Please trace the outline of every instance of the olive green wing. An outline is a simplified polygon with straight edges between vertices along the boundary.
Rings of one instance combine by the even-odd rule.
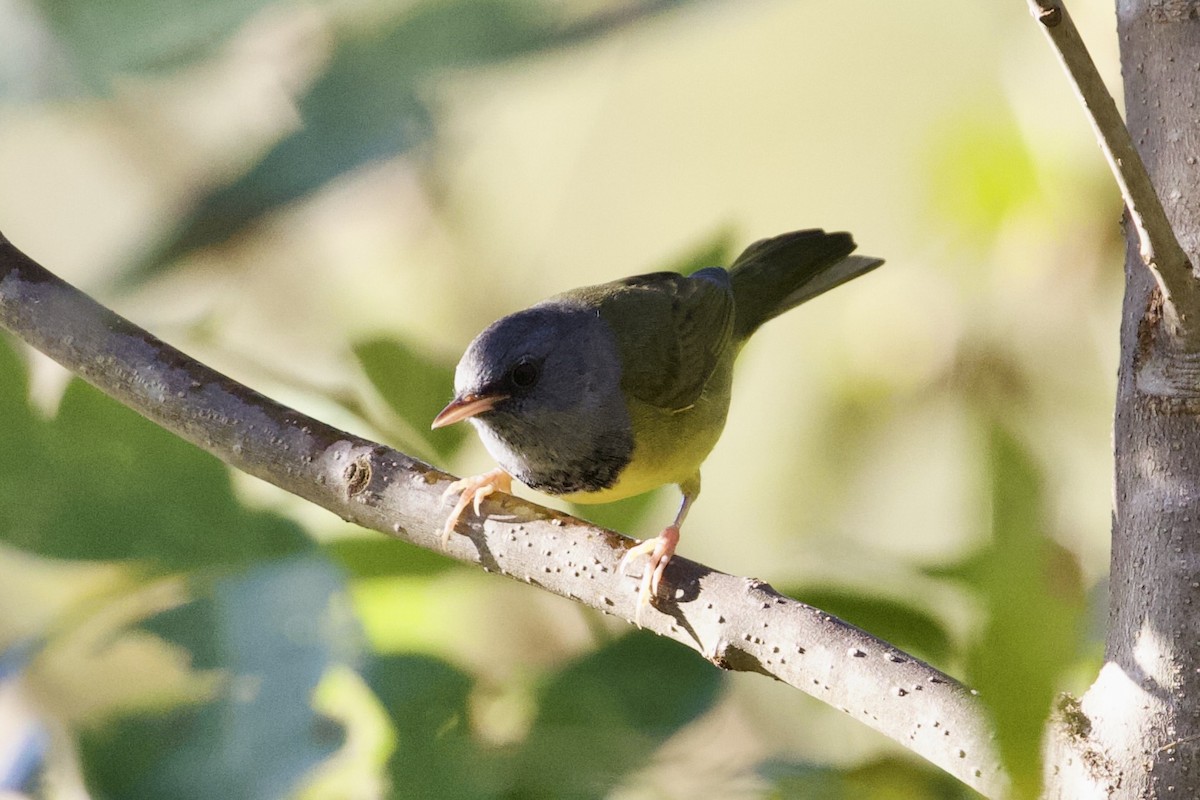
[[[733,294],[728,273],[721,268],[707,268],[688,276],[667,272],[645,274],[578,291],[595,307],[614,332],[622,360],[622,389],[628,394],[654,406],[671,410],[684,409],[697,401],[725,350],[731,345],[735,313]]]

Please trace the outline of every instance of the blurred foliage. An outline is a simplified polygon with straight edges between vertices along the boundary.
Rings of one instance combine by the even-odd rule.
[[[136,560],[143,568],[156,571],[245,563],[302,552],[312,545],[296,524],[281,517],[246,510],[235,502],[228,472],[219,461],[108,399],[82,382],[73,382],[64,394],[55,420],[40,419],[20,395],[24,383],[13,353],[4,348],[0,368],[12,376],[4,390],[3,458],[0,462],[0,541],[51,558],[97,560]],[[137,510],[138,525],[130,525],[130,510]]]
[[[772,761],[763,765],[761,772],[774,788],[765,796],[771,800],[908,800],[915,797],[924,800],[972,800],[980,795],[938,770],[897,759],[881,759],[853,769],[839,770],[820,765]]]
[[[927,167],[929,174],[929,201],[935,214],[957,221],[962,241],[973,247],[986,247],[1009,218],[1038,197],[1037,172],[1030,152],[1014,119],[1003,109],[966,107],[939,127],[937,135],[931,143]]]
[[[146,619],[141,628],[188,652],[192,670],[218,670],[221,675],[219,689],[203,702],[129,714],[121,713],[80,730],[79,747],[86,780],[95,798],[272,798],[286,796],[302,777],[341,746],[339,726],[314,714],[309,701],[324,673],[344,656],[347,619],[338,619],[339,594],[344,590],[342,575],[321,558],[309,557],[263,562],[247,572],[225,576],[201,590],[193,600]]]
[[[227,470],[218,462],[77,380],[68,385],[55,418],[43,419],[28,405],[25,367],[5,341],[0,343],[0,401],[4,418],[0,468],[0,542],[46,559],[120,563],[136,570],[103,598],[86,598],[40,632],[42,653],[30,669],[73,674],[101,716],[89,713],[78,731],[83,772],[96,797],[276,797],[285,795],[301,776],[339,747],[337,728],[314,717],[308,701],[323,673],[338,660],[352,656],[353,625],[338,608],[344,603],[345,580],[294,522],[270,513],[248,511],[234,499]],[[107,660],[124,647],[144,647],[148,634],[176,653],[193,669],[220,676],[218,689],[182,701],[156,680],[130,685]],[[140,590],[171,574],[188,576],[189,588],[166,610],[130,601]],[[172,672],[175,659],[142,660],[138,670]],[[106,681],[124,683],[123,696],[104,700]]]
[[[578,22],[563,18],[564,6],[533,0],[425,0],[386,25],[363,30],[346,25],[338,30],[329,63],[297,101],[303,125],[273,145],[245,174],[204,194],[169,235],[130,269],[127,280],[139,281],[165,268],[190,251],[226,241],[267,214],[312,193],[351,170],[408,152],[433,136],[436,125],[425,98],[427,84],[437,73],[504,61],[598,36],[643,14],[684,3],[680,0],[655,0],[633,6],[634,12]]]
[[[53,416],[34,408],[27,364],[0,339],[0,575],[47,570],[53,601],[3,593],[0,657],[16,652],[44,713],[73,736],[86,787],[94,798],[181,797],[261,798],[294,796],[357,749],[363,723],[356,712],[318,714],[312,700],[332,670],[351,669],[380,708],[390,738],[342,781],[336,797],[601,798],[638,786],[662,749],[713,722],[731,680],[677,644],[639,633],[616,637],[599,617],[587,617],[585,640],[544,659],[467,658],[458,652],[379,652],[363,640],[366,619],[401,628],[435,629],[443,582],[461,568],[437,554],[383,538],[332,536],[320,524],[248,507],[221,464],[76,381],[67,386]],[[942,666],[963,665],[994,715],[1004,757],[1026,796],[1036,787],[1041,724],[1065,675],[1093,667],[1096,634],[1081,642],[1084,585],[1074,553],[1058,542],[1044,456],[1025,436],[1033,413],[1028,364],[1004,342],[959,340],[958,321],[936,314],[940,286],[901,263],[923,303],[867,322],[892,326],[873,362],[829,389],[833,402],[812,414],[820,467],[802,480],[780,478],[794,507],[816,496],[852,504],[859,477],[880,462],[871,445],[941,399],[969,409],[970,466],[979,472],[977,533],[988,540],[958,564],[930,564],[919,579],[962,597],[959,609],[903,587],[843,587],[824,581],[796,581],[788,592]],[[123,270],[127,287],[141,288],[195,250],[247,236],[266,218],[371,165],[401,156],[430,163],[443,141],[434,85],[465,70],[518,65],[536,55],[591,42],[690,0],[573,4],[542,0],[359,0],[371,24],[331,2],[327,59],[294,94],[298,122],[238,170],[215,170],[195,188],[184,211]],[[34,6],[71,73],[68,85],[104,98],[125,79],[169,72],[216,57],[236,32],[291,3],[36,0]],[[1002,237],[1013,217],[1042,201],[1038,164],[1014,115],[973,104],[934,125],[920,168],[927,192],[918,220],[947,229],[974,254]],[[888,756],[841,767],[763,752],[748,756],[758,796],[785,798],[967,798],[972,792],[933,769]],[[391,411],[444,462],[464,450],[465,425],[428,433],[428,423],[452,394],[452,365],[411,342],[372,336],[352,343],[356,365]],[[601,525],[641,536],[653,534],[651,512],[668,490],[578,511]],[[731,260],[741,235],[720,223],[681,257],[641,266],[686,272]],[[480,710],[489,695],[528,684],[528,707],[496,723]],[[390,579],[408,582],[403,605],[365,608],[363,584]],[[911,395],[898,394],[892,376],[899,363],[918,374]],[[984,259],[956,259],[955,275],[983,274]],[[854,362],[853,353],[811,346],[820,356]],[[544,642],[522,640],[513,647],[540,657]],[[43,97],[60,97],[64,86],[49,86]],[[929,318],[929,342],[915,325]],[[908,209],[886,210],[903,222]]]
[[[237,30],[253,15],[272,4],[273,0],[209,0],[199,3],[188,0],[113,0],[101,4],[80,0],[36,0],[36,5],[60,38],[73,66],[73,75],[94,93],[107,91],[116,76],[153,69],[167,69],[204,57],[218,43]]]
[[[932,664],[946,664],[954,653],[951,637],[940,620],[933,614],[915,607],[909,602],[833,586],[801,586],[784,588],[783,593],[836,616]]]
[[[537,690],[535,700],[538,711],[530,730],[518,746],[492,749],[472,735],[470,700],[473,678],[431,656],[401,655],[377,659],[369,678],[395,725],[399,737],[388,767],[393,797],[520,798],[602,798],[648,762],[658,745],[709,709],[717,699],[723,676],[682,646],[649,634],[639,633],[623,637],[564,666]]]
[[[982,440],[986,456],[992,542],[959,564],[930,571],[939,576],[961,580],[978,595],[988,618],[979,638],[967,649],[968,682],[979,691],[994,720],[1001,754],[1012,776],[1016,798],[1040,797],[1042,767],[1040,755],[1042,730],[1062,675],[1080,658],[1086,606],[1080,571],[1072,554],[1049,537],[1042,476],[1027,447],[1002,422],[990,421],[984,423]]]
[[[572,510],[574,514],[599,526],[642,538],[657,534],[652,531],[639,531],[639,524],[650,517],[650,513],[662,496],[674,492],[677,499],[682,500],[677,491],[672,487],[663,487],[656,490],[610,503],[598,504],[572,504]]]
[[[355,537],[335,540],[324,545],[323,549],[328,556],[356,578],[366,578],[390,576],[436,576],[456,567],[455,563],[441,555],[405,542],[379,538],[364,538]]]
[[[728,266],[733,262],[736,252],[736,238],[733,230],[725,229],[699,243],[696,247],[661,267],[661,269],[688,275],[701,269],[713,266]]]
[[[454,394],[453,366],[421,355],[404,343],[394,339],[372,339],[356,343],[353,350],[368,378],[392,410],[415,431],[421,432],[423,439],[430,444],[438,457],[446,462],[458,450],[470,431],[469,427],[461,425],[429,430],[432,421]]]
[[[649,634],[628,635],[566,666],[538,691],[538,712],[517,766],[515,781],[519,796],[535,798],[577,797],[605,797],[628,774],[648,763],[656,748],[678,730],[710,708],[717,698],[723,675],[681,645]]]

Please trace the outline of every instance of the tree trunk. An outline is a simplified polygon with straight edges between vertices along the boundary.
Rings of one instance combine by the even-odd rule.
[[[1058,798],[1200,798],[1200,352],[1168,334],[1162,323],[1162,293],[1140,257],[1136,232],[1126,224],[1128,244],[1115,427],[1115,511],[1113,525],[1109,626],[1104,668],[1080,703],[1065,701],[1060,707],[1049,743],[1046,797]],[[1128,124],[1176,234],[1194,266],[1200,258],[1200,0],[1116,0]],[[1200,309],[1179,308],[1194,331]]]

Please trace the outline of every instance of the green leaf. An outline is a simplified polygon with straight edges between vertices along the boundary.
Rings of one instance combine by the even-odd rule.
[[[538,712],[528,736],[519,746],[500,749],[480,743],[472,734],[470,698],[474,685],[473,677],[431,656],[403,655],[376,658],[367,674],[368,682],[384,706],[396,730],[397,744],[388,766],[394,797],[521,798],[602,798],[630,772],[643,766],[662,742],[714,705],[723,675],[681,645],[638,632],[580,658],[550,677],[536,698]]]
[[[458,568],[458,563],[443,555],[402,541],[373,535],[368,537],[348,537],[324,544],[322,550],[356,578],[373,578],[389,576],[413,576],[430,577]]]
[[[605,797],[628,774],[644,766],[664,741],[715,704],[724,675],[680,644],[637,631],[575,661],[554,676],[538,695],[538,715],[518,759],[514,797]]]
[[[217,580],[210,590],[188,604],[148,619],[141,627],[191,652],[194,668],[219,669],[224,677],[221,690],[207,702],[110,718],[79,732],[79,747],[85,779],[92,797],[127,800],[188,799],[261,800],[286,796],[303,776],[342,745],[340,727],[312,710],[312,695],[325,672],[350,654],[353,636],[340,612],[344,587],[340,573],[321,558],[301,557],[263,564],[245,573]]]
[[[685,275],[689,275],[698,270],[712,266],[726,267],[730,266],[734,257],[735,236],[732,228],[725,227],[662,267],[663,270],[678,272]]]
[[[352,349],[367,376],[393,411],[415,431],[425,432],[425,441],[432,446],[440,459],[449,459],[463,443],[471,429],[465,425],[453,425],[430,432],[429,427],[435,416],[454,396],[454,364],[425,356],[396,339],[374,339],[356,343]]]
[[[38,6],[63,43],[76,68],[76,76],[90,89],[97,92],[108,91],[114,77],[120,74],[172,67],[205,56],[261,9],[274,4],[271,0],[103,0],[36,0]]]
[[[479,67],[598,37],[637,17],[639,13],[609,15],[597,23],[564,24],[557,6],[518,0],[428,0],[409,9],[388,27],[342,31],[330,63],[299,103],[303,125],[277,143],[248,173],[202,198],[188,216],[124,275],[124,282],[137,282],[158,273],[187,252],[227,241],[266,214],[309,195],[337,177],[368,164],[408,153],[434,136],[436,121],[427,103],[432,82],[444,71]],[[647,11],[684,3],[648,3]]]
[[[35,460],[41,449],[38,443],[44,434],[45,424],[41,419],[36,418],[29,403],[27,367],[5,336],[0,336],[0,476],[5,474],[3,463],[10,463],[15,467]],[[0,509],[0,536],[3,536],[4,515]],[[4,488],[0,486],[0,499],[6,494]]]
[[[841,800],[858,800],[849,796],[846,778],[841,770],[824,765],[796,762],[768,761],[759,766],[758,772],[771,786],[765,796],[769,800]]]
[[[0,450],[0,541],[49,557],[92,560],[141,559],[149,568],[169,570],[211,564],[230,564],[302,551],[312,546],[310,540],[295,524],[274,515],[244,510],[234,497],[226,468],[217,460],[83,383],[75,380],[67,387],[57,416],[50,422],[33,418],[27,409],[13,408],[4,427],[8,446]],[[11,394],[3,401],[13,407]]]
[[[420,655],[397,655],[377,658],[367,675],[368,683],[381,701],[394,725],[397,742],[388,766],[393,798],[423,797],[484,798],[500,796],[495,784],[502,776],[495,770],[499,763],[472,739],[468,698],[474,684],[473,677],[438,659]]]
[[[28,407],[28,381],[26,364],[14,348],[15,342],[6,335],[0,334],[0,418],[6,422],[13,416],[24,417],[30,414]],[[1,432],[8,426],[0,426]]]
[[[954,118],[940,122],[929,148],[930,157],[927,172],[932,218],[957,224],[964,239],[976,243],[989,241],[1012,214],[1033,201],[1038,194],[1037,172],[1028,146],[1014,117],[988,104],[987,108],[961,111]]]
[[[969,800],[982,797],[944,772],[926,764],[895,758],[884,758],[856,767],[847,769],[797,762],[768,761],[759,767],[759,774],[772,785],[765,797],[771,800]]]
[[[832,586],[801,586],[787,589],[784,593],[830,613],[885,640],[904,650],[933,663],[945,663],[953,653],[950,638],[946,629],[935,616],[902,601]]]
[[[621,500],[599,504],[571,504],[572,513],[593,523],[598,526],[636,538],[646,538],[654,535],[669,522],[669,518],[663,520],[659,529],[638,530],[647,519],[649,513],[656,505],[663,492],[672,490],[661,488]]]
[[[1014,782],[1015,797],[1037,798],[1041,785],[1040,748],[1043,730],[1060,679],[1078,653],[1085,605],[1080,572],[1073,555],[1049,537],[1043,478],[1030,451],[1002,422],[988,421],[985,430],[991,515],[992,543],[957,567],[941,572],[965,581],[981,598],[989,618],[980,640],[973,644],[968,654],[968,680],[979,692],[995,722],[1000,753]]]
[[[454,67],[462,68],[507,58],[547,45],[553,39],[548,16],[539,5],[505,0],[441,0],[422,3],[400,16],[390,28],[367,32],[347,31],[338,39],[332,61],[298,104],[304,125],[278,142],[247,174],[205,196],[162,245],[134,267],[126,278],[136,280],[147,277],[189,251],[223,242],[268,212],[309,195],[338,176],[369,163],[395,157],[425,141],[433,134],[434,122],[423,98],[432,71]]]

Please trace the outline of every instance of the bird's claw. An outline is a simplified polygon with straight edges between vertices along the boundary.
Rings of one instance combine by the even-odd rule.
[[[643,609],[651,603],[651,598],[658,594],[664,572],[675,551],[679,538],[679,526],[673,525],[667,528],[657,537],[645,540],[627,551],[618,566],[619,571],[624,574],[627,563],[634,558],[644,555],[648,557],[646,566],[641,575],[637,606],[635,612],[635,624],[641,627],[641,617]]]
[[[457,502],[444,523],[441,536],[441,545],[445,549],[463,513],[468,507],[472,507],[477,517],[481,515],[481,505],[484,499],[497,491],[511,494],[512,478],[508,473],[499,467],[488,472],[455,481],[442,493],[442,502],[444,506],[448,498],[455,494],[459,495]]]

